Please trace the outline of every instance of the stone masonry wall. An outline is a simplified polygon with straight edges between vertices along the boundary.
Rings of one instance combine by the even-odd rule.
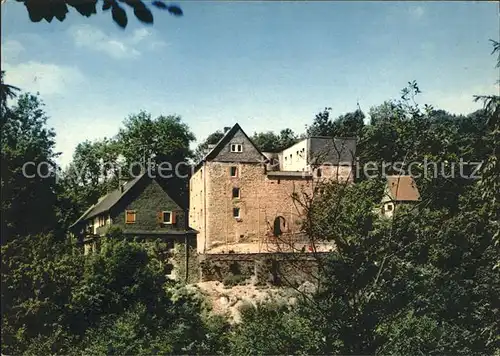
[[[304,192],[311,194],[314,185],[319,181],[329,180],[338,176],[341,181],[347,179],[352,181],[351,167],[321,167],[322,175],[318,178],[315,170],[313,180],[299,177],[292,177],[269,178],[265,173],[264,166],[259,164],[241,163],[209,162],[193,175],[190,182],[190,226],[199,231],[197,243],[198,253],[209,253],[219,246],[227,246],[224,251],[244,252],[262,252],[273,247],[274,243],[271,237],[275,218],[279,216],[284,217],[286,230],[290,236],[300,231],[302,212],[292,197],[295,192],[301,197]],[[233,188],[240,188],[240,198],[232,198]],[[233,208],[240,208],[240,217],[236,219],[233,215]],[[231,178],[230,167],[237,167],[237,176]],[[235,244],[243,245],[238,251],[230,246]],[[247,247],[251,250],[240,250]],[[207,228],[205,228],[205,212]],[[204,185],[204,174],[206,182]]]
[[[190,200],[189,211],[189,219],[188,223],[190,227],[198,231],[197,238],[197,252],[203,252],[204,240],[204,193],[203,175],[204,173],[205,167],[202,167],[195,172],[192,176],[190,180],[189,195]]]
[[[285,284],[297,286],[307,281],[314,282],[317,280],[318,272],[318,262],[328,254],[320,254],[315,256],[309,253],[303,254],[277,254],[262,253],[258,254],[207,254],[199,256],[200,273],[201,281],[218,281],[222,282],[233,277],[240,277],[239,280],[259,285],[272,284],[276,285]]]
[[[275,217],[282,216],[285,220],[285,227],[291,232],[298,232],[301,222],[300,217],[301,213],[291,197],[294,192],[300,195],[304,191],[310,192],[312,188],[311,180],[286,178],[280,179],[270,179],[266,176],[263,165],[254,164],[210,162],[207,167],[207,222],[206,245],[207,253],[211,248],[221,244],[248,243],[263,243],[265,238],[272,231]],[[230,166],[236,166],[238,170],[238,177],[234,178],[230,176]],[[232,198],[233,188],[240,188],[240,198]],[[239,219],[233,216],[233,208],[240,208]]]

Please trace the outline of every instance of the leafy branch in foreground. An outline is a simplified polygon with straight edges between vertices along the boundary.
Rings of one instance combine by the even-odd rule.
[[[68,6],[77,10],[82,16],[89,17],[97,13],[98,0],[61,0],[57,1],[49,0],[15,0],[21,2],[25,5],[32,22],[39,22],[43,19],[50,23],[55,18],[61,22],[65,20],[66,15],[69,11]],[[132,8],[135,16],[140,22],[151,25],[154,21],[153,14],[143,0],[102,0],[102,11],[106,11],[111,10],[112,18],[115,23],[122,28],[126,28],[128,21],[127,12],[119,5],[122,3],[127,5]],[[175,16],[183,16],[183,11],[178,5],[169,5],[162,1],[154,1],[150,4],[157,9],[164,10]]]

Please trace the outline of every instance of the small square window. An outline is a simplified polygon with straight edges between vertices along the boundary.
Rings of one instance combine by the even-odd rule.
[[[163,211],[162,213],[163,223],[167,224],[171,224],[172,222],[172,212],[168,211]]]
[[[233,208],[233,217],[238,218],[240,217],[240,208]]]
[[[126,210],[125,215],[126,224],[132,224],[136,222],[136,212],[132,210]]]
[[[235,198],[239,198],[240,196],[240,188],[233,188],[232,191],[232,197]]]
[[[231,177],[237,177],[237,172],[238,174],[237,167],[230,167],[230,173]]]
[[[231,144],[231,152],[235,152],[239,153],[242,152],[242,145],[240,144]]]
[[[392,204],[388,204],[387,206],[387,210],[390,211],[392,211]]]

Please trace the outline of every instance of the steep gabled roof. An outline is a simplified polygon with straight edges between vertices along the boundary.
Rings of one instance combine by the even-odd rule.
[[[97,203],[92,206],[74,223],[69,227],[71,228],[83,221],[91,218],[96,216],[109,210],[121,200],[121,198],[125,196],[143,177],[148,175],[146,173],[142,173],[142,174],[127,182],[121,187],[116,189],[109,193],[99,199]]]
[[[387,176],[387,190],[391,200],[396,201],[417,201],[421,198],[416,184],[412,176]]]
[[[199,169],[203,162],[208,161],[216,157],[220,152],[228,143],[235,135],[240,130],[246,138],[250,142],[260,155],[265,159],[267,158],[254,143],[244,131],[237,122],[231,129],[227,131],[224,135],[212,149],[203,157],[201,161],[197,163],[195,167],[195,172]]]

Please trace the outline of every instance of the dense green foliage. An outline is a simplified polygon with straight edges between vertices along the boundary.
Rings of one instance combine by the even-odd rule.
[[[255,132],[251,138],[254,143],[261,151],[266,152],[278,152],[282,150],[291,146],[298,141],[298,137],[290,128],[281,130],[278,135],[271,131],[265,132]]]
[[[129,117],[115,138],[79,144],[72,164],[62,176],[55,175],[54,132],[48,128],[39,97],[23,93],[12,107],[2,102],[2,270],[2,353],[35,355],[56,354],[102,355],[135,354],[261,354],[500,354],[500,324],[499,223],[500,201],[498,96],[484,97],[485,108],[469,115],[454,115],[426,106],[422,111],[415,99],[421,89],[412,81],[399,99],[388,101],[370,110],[368,123],[360,109],[333,119],[328,108],[316,116],[307,134],[358,137],[360,162],[403,162],[404,169],[412,161],[421,162],[426,159],[444,163],[448,173],[416,178],[423,198],[418,204],[397,209],[393,219],[384,219],[377,213],[384,182],[381,178],[356,177],[356,184],[330,183],[318,186],[314,194],[293,196],[306,209],[303,226],[313,245],[317,240],[332,240],[337,248],[328,259],[319,259],[319,281],[316,292],[302,295],[294,305],[280,304],[244,305],[241,323],[232,326],[223,316],[209,316],[205,301],[166,277],[161,244],[125,241],[120,231],[115,231],[103,241],[100,251],[84,258],[80,245],[65,236],[67,226],[93,202],[116,183],[121,165],[146,157],[158,164],[165,160],[178,161],[194,157],[188,147],[195,137],[177,116],[161,116],[153,120],[147,112]],[[255,133],[254,138],[262,150],[281,149],[298,138],[288,129],[276,133]],[[486,161],[477,180],[449,174],[459,170],[450,164],[461,158],[466,161]],[[42,177],[25,178],[21,167],[26,162],[48,162]],[[197,155],[222,137],[219,130],[197,149]],[[424,173],[424,167],[417,165],[413,173]],[[116,164],[102,169],[103,161]],[[397,173],[397,166],[385,173]]]
[[[0,130],[1,144],[1,184],[2,190],[1,213],[2,218],[1,225],[2,242],[10,241],[15,234],[25,235],[50,231],[56,222],[56,215],[53,208],[56,204],[55,159],[57,155],[54,151],[54,131],[45,127],[47,118],[43,110],[43,105],[38,97],[28,94],[24,94],[19,97],[16,105],[2,111],[2,118]]]

